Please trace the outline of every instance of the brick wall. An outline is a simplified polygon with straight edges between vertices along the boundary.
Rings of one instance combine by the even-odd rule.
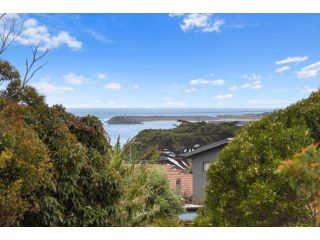
[[[163,164],[165,165],[159,165],[167,174],[168,175],[168,179],[172,188],[176,193],[177,191],[176,187],[177,185],[177,180],[180,179],[181,186],[181,190],[180,192],[181,196],[188,197],[189,199],[192,195],[192,174],[188,172],[168,164]]]

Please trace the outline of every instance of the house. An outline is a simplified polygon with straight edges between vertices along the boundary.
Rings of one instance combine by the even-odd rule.
[[[192,160],[192,190],[193,188],[192,199],[193,203],[197,203],[197,204],[201,203],[204,199],[205,194],[206,178],[206,173],[211,163],[217,159],[218,154],[221,150],[232,138],[228,138],[209,145],[207,145],[199,148],[193,151],[184,153],[181,156]]]
[[[182,197],[187,200],[191,200],[192,194],[192,174],[185,170],[170,164],[159,164],[158,167],[163,169],[166,172],[168,180],[171,186],[171,187],[176,194]]]
[[[176,194],[186,199],[187,200],[191,199],[192,195],[192,175],[188,169],[188,165],[185,160],[175,154],[167,149],[164,149],[161,153],[156,162],[158,167],[163,169],[167,173],[167,177],[172,189],[176,192]]]

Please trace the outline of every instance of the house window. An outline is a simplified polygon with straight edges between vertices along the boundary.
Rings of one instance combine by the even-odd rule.
[[[203,165],[203,171],[206,172],[207,172],[209,167],[211,163],[212,162],[204,162]]]
[[[181,180],[179,177],[176,181],[176,193],[177,195],[181,195]]]

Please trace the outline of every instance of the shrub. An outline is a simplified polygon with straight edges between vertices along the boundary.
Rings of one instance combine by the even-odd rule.
[[[117,170],[121,177],[120,184],[123,194],[119,202],[116,206],[116,226],[165,226],[172,224],[176,225],[178,221],[177,215],[183,211],[182,207],[182,203],[178,196],[177,197],[171,188],[165,173],[154,165],[137,163],[128,160],[130,146],[131,142],[127,143],[123,148],[120,148],[119,140],[113,150],[109,149],[109,157],[111,160],[111,166]]]
[[[204,207],[195,222],[199,225],[228,226],[280,226],[295,225],[306,220],[307,216],[300,198],[291,188],[287,180],[274,172],[282,160],[290,158],[303,147],[320,140],[320,92],[315,92],[307,99],[298,102],[282,110],[278,110],[258,121],[240,129],[233,140],[220,152],[218,159],[208,170],[208,182]]]
[[[283,161],[279,166],[276,172],[286,178],[289,182],[290,186],[303,201],[305,211],[308,217],[302,224],[306,225],[316,226],[320,226],[320,178],[319,180],[320,173],[320,156],[319,143],[317,144],[313,144],[305,148],[300,152],[294,155],[292,159]]]

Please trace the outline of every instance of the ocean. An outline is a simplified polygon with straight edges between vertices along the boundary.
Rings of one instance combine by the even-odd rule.
[[[138,134],[141,130],[148,129],[167,129],[174,128],[177,123],[176,121],[160,121],[146,122],[143,124],[118,124],[112,125],[105,123],[108,119],[114,116],[207,116],[230,115],[256,114],[273,111],[275,109],[265,108],[192,108],[123,108],[70,108],[66,110],[77,116],[93,115],[99,118],[103,123],[105,129],[111,140],[111,144],[114,145],[119,135],[121,144],[124,144],[127,140],[132,138]]]

